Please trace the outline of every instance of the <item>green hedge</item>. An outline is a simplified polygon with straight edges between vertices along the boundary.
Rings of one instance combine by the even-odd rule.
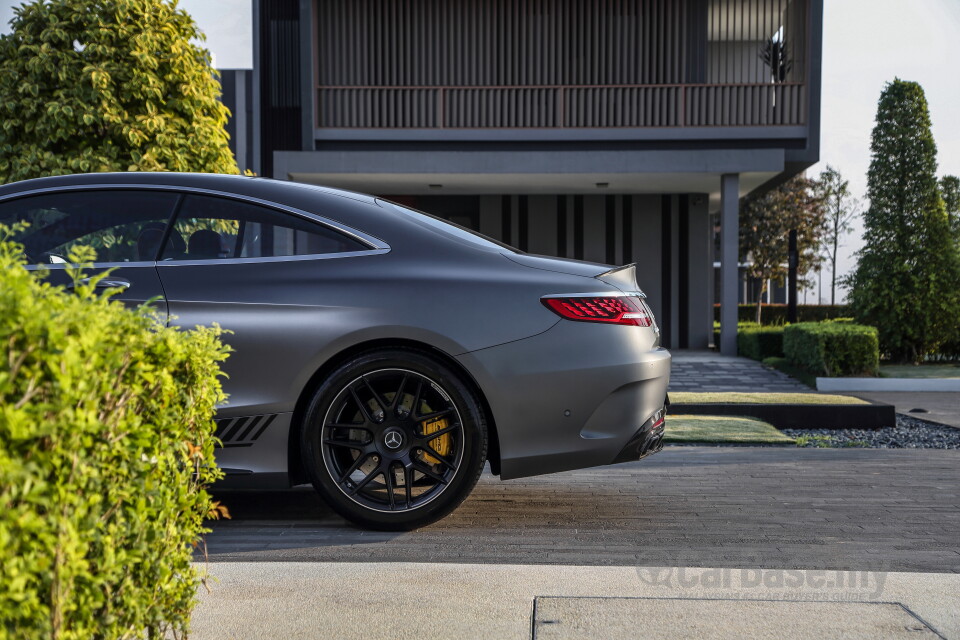
[[[214,407],[223,401],[218,363],[226,356],[217,328],[183,331],[167,327],[147,310],[132,311],[80,281],[74,270],[76,289],[72,294],[44,282],[41,275],[22,268],[20,247],[2,242],[10,233],[0,228],[0,344],[4,344],[0,373],[0,568],[0,637],[37,638],[138,638],[185,634],[201,577],[192,564],[193,550],[204,532],[204,518],[226,514],[204,488],[221,475],[214,462]],[[89,259],[90,252],[76,252],[71,258],[78,263]]]
[[[831,377],[854,375],[877,375],[879,362],[878,334],[876,328],[843,322],[799,323],[785,327],[783,337],[784,354],[791,363],[816,375]]]
[[[738,354],[761,362],[766,358],[783,356],[783,342],[784,326],[760,326],[753,323],[743,323],[738,326],[737,342]]]
[[[848,305],[798,305],[798,322],[818,322],[843,317],[849,317],[852,313]],[[764,325],[784,325],[787,320],[787,304],[764,304],[762,309],[761,320]],[[738,309],[738,322],[754,322],[756,315],[756,304],[739,304]],[[720,322],[720,304],[714,304],[714,318],[715,322]]]

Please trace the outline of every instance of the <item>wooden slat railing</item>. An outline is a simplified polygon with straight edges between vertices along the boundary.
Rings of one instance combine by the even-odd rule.
[[[399,86],[321,86],[318,91],[318,128],[489,128],[494,129],[517,128],[711,127],[801,125],[806,123],[806,86],[801,83],[759,83],[755,84],[688,85],[522,86],[475,87]]]

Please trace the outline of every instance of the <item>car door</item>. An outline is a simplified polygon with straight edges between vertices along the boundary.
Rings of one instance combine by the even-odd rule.
[[[211,195],[187,194],[182,202],[158,265],[172,322],[185,327],[218,324],[228,332],[222,338],[233,350],[223,365],[228,403],[219,413],[219,436],[226,450],[217,455],[221,465],[265,472],[286,468],[286,428],[303,383],[302,375],[330,336],[343,310],[330,303],[342,278],[345,260],[331,259],[371,253],[371,247],[324,224],[249,201]],[[281,457],[272,461],[257,455],[257,465],[237,459],[238,448],[263,445],[265,440],[274,440],[276,445],[266,449]]]
[[[94,250],[95,256],[92,267],[85,272],[88,277],[109,270],[109,275],[98,283],[97,287],[118,289],[117,298],[129,306],[136,306],[148,302],[165,318],[167,312],[164,294],[156,268],[157,254],[180,195],[171,192],[129,189],[75,189],[61,190],[6,199],[0,203],[0,223],[9,226],[20,224],[13,234],[13,240],[23,245],[29,269],[46,268],[49,282],[70,288],[75,284],[67,270],[69,254],[74,247],[84,245]]]

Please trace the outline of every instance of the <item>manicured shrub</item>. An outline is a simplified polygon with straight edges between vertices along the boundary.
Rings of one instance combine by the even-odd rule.
[[[74,294],[44,282],[41,274],[23,269],[20,247],[2,241],[9,234],[0,228],[0,342],[4,349],[0,369],[0,586],[0,638],[132,638],[182,636],[186,632],[200,576],[190,561],[207,517],[226,514],[204,488],[221,474],[213,461],[214,407],[223,401],[218,364],[226,355],[218,327],[186,331],[170,328],[146,309],[130,310],[76,278]],[[89,249],[71,257],[80,263],[89,257]]]
[[[738,354],[755,360],[762,361],[768,357],[783,357],[783,340],[784,326],[761,326],[754,323],[744,324],[738,326],[737,342],[738,348]]]
[[[878,334],[876,328],[845,322],[825,322],[823,323],[800,323],[785,327],[783,335],[783,347],[786,358],[793,364],[819,376],[876,375],[879,364]]]
[[[798,322],[817,322],[840,317],[847,317],[851,315],[851,311],[848,305],[814,305],[798,305]],[[782,325],[786,323],[787,315],[787,304],[764,304],[761,317],[763,325]],[[755,322],[756,310],[756,304],[739,304],[738,309],[738,320],[742,322]],[[714,320],[719,322],[720,307],[717,303],[714,307]]]

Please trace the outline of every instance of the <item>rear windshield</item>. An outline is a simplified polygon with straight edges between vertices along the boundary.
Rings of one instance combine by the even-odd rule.
[[[418,222],[456,238],[487,249],[500,250],[504,249],[517,254],[524,253],[509,245],[475,231],[436,216],[382,199],[377,199],[377,202],[387,207],[391,207],[400,213]]]

